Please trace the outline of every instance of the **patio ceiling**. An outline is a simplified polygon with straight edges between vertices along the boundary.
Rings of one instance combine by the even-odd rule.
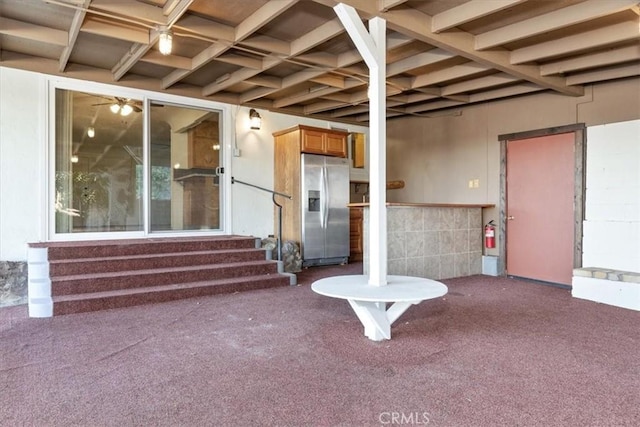
[[[334,0],[0,0],[0,65],[83,79],[190,96],[315,118],[367,124],[368,118],[368,69],[333,10]],[[342,0],[356,9],[364,22],[375,15],[387,19],[387,117],[445,115],[471,104],[545,91],[567,96],[581,96],[585,85],[640,75],[640,8],[635,0]],[[169,27],[173,33],[173,51],[165,57],[158,50],[159,29]]]

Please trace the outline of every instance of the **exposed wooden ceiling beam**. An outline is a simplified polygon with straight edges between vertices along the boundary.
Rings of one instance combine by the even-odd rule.
[[[364,113],[369,111],[369,107],[367,102],[367,104],[343,108],[335,111],[331,113],[331,117],[338,118],[358,114]]]
[[[290,57],[294,57],[344,32],[344,28],[340,25],[336,25],[336,20],[332,20],[308,32],[291,42],[290,47]],[[204,87],[202,92],[206,95],[211,94],[244,80],[247,72],[242,70],[232,73],[232,77],[227,81],[219,83],[213,83]],[[261,90],[253,89],[239,96],[243,103],[249,102],[259,96],[266,96],[266,90]],[[320,76],[327,72],[327,70],[313,71],[304,70],[303,81]],[[268,66],[264,66],[253,75],[256,75],[283,62],[286,58],[280,59],[269,59]],[[282,88],[299,83],[293,74],[283,80]],[[274,92],[279,89],[273,89]]]
[[[67,46],[64,48],[59,60],[59,71],[63,72],[65,69],[69,58],[73,50],[82,24],[86,15],[86,10],[89,6],[92,0],[85,0],[76,11],[69,30]]]
[[[520,64],[558,56],[583,50],[604,47],[618,43],[640,39],[639,22],[637,21],[628,21],[606,27],[600,28],[542,43],[514,50],[510,55],[510,61],[514,64]]]
[[[484,73],[492,69],[491,68],[472,62],[467,63],[417,76],[413,80],[412,87],[413,89],[436,84],[464,77],[470,76],[475,74]]]
[[[475,37],[475,48],[479,50],[491,48],[515,41],[563,28],[612,14],[631,8],[637,4],[637,0],[589,0],[576,4],[551,12],[480,34]]]
[[[274,54],[274,55],[289,56],[291,55],[291,47],[290,43],[260,34],[256,34],[238,43],[239,45],[257,49]]]
[[[337,18],[325,23],[295,40],[291,44],[291,55],[294,56],[311,49],[343,33],[345,29]]]
[[[378,6],[379,10],[384,11],[386,11],[392,8],[400,5],[408,1],[409,0],[378,0],[379,5]]]
[[[610,80],[629,77],[635,77],[640,76],[640,64],[634,63],[629,65],[600,70],[596,70],[577,74],[568,77],[566,81],[570,84],[585,84],[600,81]]]
[[[340,101],[322,100],[315,103],[305,106],[304,109],[305,114],[313,114],[324,111],[333,110],[340,107],[344,105],[349,105],[348,103]]]
[[[118,80],[124,76],[151,48],[158,41],[160,27],[149,30],[148,43],[138,43],[134,44],[127,54],[122,57],[118,63],[112,70],[114,76],[114,80]],[[186,12],[193,0],[179,0],[170,7],[171,10],[168,15],[164,26],[170,27],[174,23]],[[187,71],[183,69],[182,72]]]
[[[424,93],[413,93],[408,95],[402,94],[393,96],[388,99],[396,102],[396,105],[416,103],[417,102],[421,102],[433,99],[439,98],[441,96],[437,95]]]
[[[163,14],[167,17],[166,26],[171,27],[178,21],[187,10],[194,0],[168,0],[163,9]]]
[[[274,108],[279,108],[321,97],[327,94],[334,93],[343,89],[332,87],[325,87],[317,90],[307,90],[275,100],[273,104]],[[349,89],[355,87],[365,84],[359,80],[350,78],[345,80],[345,89]]]
[[[636,44],[635,45],[612,49],[601,52],[571,58],[546,64],[540,66],[541,75],[546,75],[559,74],[581,70],[607,66],[627,62],[640,60],[640,45]]]
[[[425,66],[439,62],[456,56],[438,48],[422,53],[417,54],[396,62],[387,65],[387,76],[391,76],[399,74]]]
[[[126,25],[122,25],[100,18],[89,16],[84,21],[80,29],[81,32],[127,41],[132,43],[145,44],[149,44],[149,30],[143,28]]]
[[[212,61],[230,49],[230,45],[223,43],[213,43],[205,49],[192,58],[192,62],[191,67],[187,70],[175,70],[162,78],[162,86],[165,90],[198,69]]]
[[[441,100],[439,101],[429,102],[427,103],[409,106],[404,109],[404,112],[409,114],[430,111],[438,109],[447,108],[462,105],[466,103],[458,101],[452,100]]]
[[[112,69],[113,77],[115,81],[119,80],[152,48],[152,44],[156,42],[159,37],[157,31],[151,32],[149,43],[136,43],[131,48],[119,61]]]
[[[106,12],[114,16],[128,16],[135,17],[136,21],[141,21],[159,25],[166,25],[167,21],[167,17],[163,13],[163,9],[152,5],[136,1],[124,1],[102,0],[93,0],[91,7],[93,9]]]
[[[478,78],[458,83],[452,84],[442,88],[442,95],[451,95],[480,90],[496,86],[512,83],[519,81],[520,80],[515,77],[505,73],[499,73],[492,75]]]
[[[474,48],[474,36],[469,33],[457,30],[452,30],[436,34],[431,31],[432,17],[415,9],[407,8],[394,9],[387,12],[380,12],[367,0],[340,0],[339,2],[349,4],[366,16],[379,16],[387,20],[387,27],[403,33],[424,42],[438,47],[484,65],[512,75],[521,79],[535,83],[545,88],[551,89],[564,94],[578,97],[584,93],[584,88],[575,86],[568,86],[564,78],[549,76],[540,76],[539,67],[528,65],[514,65],[510,63],[509,51],[497,49],[478,51]]]
[[[272,21],[280,15],[298,2],[298,0],[281,0],[277,1],[269,1],[267,2],[243,21],[235,28],[235,41],[237,42],[243,40],[248,37],[264,25]]]
[[[233,43],[238,43],[249,37],[254,32],[274,19],[282,13],[294,5],[298,0],[282,0],[275,2],[268,2],[254,12],[242,22],[235,27]],[[164,77],[162,81],[163,88],[166,88],[176,83],[210,62],[231,48],[232,44],[219,44],[206,49],[194,58],[191,70],[177,70]],[[254,69],[249,72],[245,70],[239,70],[240,72],[234,74],[234,79],[221,85],[215,82],[206,85],[203,89],[203,95],[209,96],[238,82],[237,78],[241,76],[251,77],[260,71]],[[268,61],[263,61],[263,69],[266,64],[274,63],[273,59]]]
[[[278,89],[282,88],[282,79],[274,76],[257,75],[251,78],[245,80],[245,84],[246,83],[267,88]]]
[[[433,16],[431,29],[435,33],[443,31],[463,24],[500,11],[524,2],[525,0],[494,0],[490,1],[484,0],[472,0],[455,7],[447,10]]]
[[[256,76],[262,72],[274,67],[282,61],[278,59],[265,57],[261,69],[240,68],[229,75],[229,77],[221,81],[215,81],[203,87],[202,92],[205,97],[216,93],[252,77]]]
[[[306,54],[298,55],[295,59],[296,63],[308,63],[318,65],[323,67],[336,68],[338,67],[338,56],[325,52],[313,52]]]
[[[316,77],[310,79],[312,82],[337,88],[341,89],[345,89],[345,76],[339,76],[331,74],[324,74],[324,75]]]
[[[169,55],[167,56],[163,55],[156,50],[149,50],[146,54],[139,59],[140,62],[145,62],[159,65],[171,68],[186,69],[190,69],[192,61],[191,58],[183,57],[175,55]]]
[[[531,83],[523,83],[517,85],[471,94],[468,101],[470,103],[474,103],[502,98],[536,92],[544,90],[543,88]]]
[[[0,17],[0,34],[2,34],[49,44],[65,47],[68,45],[69,37],[68,32],[16,20],[7,18]]]
[[[262,58],[252,57],[244,55],[240,55],[228,53],[218,56],[214,59],[217,61],[237,65],[241,67],[252,68],[252,69],[261,70],[263,62]]]
[[[235,35],[235,29],[231,26],[219,23],[193,15],[184,15],[173,26],[174,30],[192,33],[195,35],[213,40],[222,40],[230,42],[233,42]]]

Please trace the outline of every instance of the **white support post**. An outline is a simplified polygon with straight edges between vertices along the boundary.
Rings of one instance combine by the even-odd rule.
[[[387,229],[386,206],[386,20],[376,17],[369,21],[369,31],[368,33],[354,8],[341,3],[334,7],[335,11],[366,63],[370,71],[369,88],[370,159],[369,186],[370,193],[369,216],[369,284],[375,286],[383,286],[387,284]]]

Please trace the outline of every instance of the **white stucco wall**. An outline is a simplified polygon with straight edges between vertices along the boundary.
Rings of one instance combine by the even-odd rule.
[[[43,240],[46,220],[43,210],[45,205],[44,181],[46,174],[46,148],[47,144],[46,131],[47,122],[46,113],[46,81],[43,75],[0,67],[0,260],[9,261],[26,261],[27,242]]]
[[[0,67],[0,261],[25,261],[28,242],[48,241],[47,217],[48,131],[48,76],[36,73]],[[325,128],[334,127],[367,134],[368,141],[368,127],[356,126],[272,113],[265,110],[259,110],[262,117],[262,129],[257,131],[249,129],[248,120],[249,108],[225,105],[230,117],[223,125],[231,129],[222,129],[227,138],[224,149],[228,150],[229,167],[225,172],[239,179],[268,188],[273,188],[273,132],[299,124],[303,124]],[[270,194],[236,184],[230,187],[231,207],[230,221],[225,232],[264,237],[274,233],[274,209]],[[188,104],[189,100],[185,98],[126,89],[131,95],[141,99],[144,94],[169,102]],[[220,109],[220,104],[195,99],[195,105],[204,108]],[[79,84],[78,90],[88,90],[87,83],[65,79],[71,85]],[[112,88],[102,84],[95,84],[92,92],[103,92]],[[241,151],[239,156],[232,156],[234,146]],[[113,87],[113,91],[125,89]]]
[[[583,252],[583,266],[605,268],[626,271],[640,272],[640,120],[591,127],[587,129],[586,189]]]
[[[274,177],[274,144],[272,133],[300,124],[325,128],[335,127],[353,132],[365,133],[368,142],[368,128],[361,126],[350,125],[342,123],[336,123],[274,113],[264,110],[257,109],[262,118],[262,126],[260,130],[251,130],[248,123],[249,108],[239,107],[236,111],[235,123],[236,127],[237,147],[240,151],[240,157],[233,157],[232,168],[232,174],[237,179],[263,187],[273,189]],[[247,234],[263,237],[278,233],[274,228],[275,209],[270,194],[256,189],[238,184],[234,184],[232,189],[233,193],[233,229],[236,234]],[[283,203],[283,199],[279,197],[278,202]]]

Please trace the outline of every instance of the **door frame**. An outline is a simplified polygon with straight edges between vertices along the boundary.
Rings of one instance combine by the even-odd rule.
[[[506,236],[507,206],[507,184],[506,180],[507,166],[507,142],[511,141],[534,138],[566,133],[574,133],[574,245],[573,268],[580,268],[582,264],[582,247],[583,225],[585,214],[585,198],[586,176],[585,170],[586,154],[586,127],[584,123],[574,124],[533,130],[499,135],[500,147],[500,191],[498,229],[498,238],[500,243],[498,254],[500,262],[500,275],[506,275],[507,242]]]

